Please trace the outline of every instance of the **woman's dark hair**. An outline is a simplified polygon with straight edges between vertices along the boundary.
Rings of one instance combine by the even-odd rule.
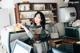
[[[34,19],[38,13],[39,15],[40,13],[41,20],[40,24],[41,24],[42,29],[45,29],[45,17],[43,13],[39,11],[36,11],[38,12],[34,15]],[[36,26],[36,23],[35,24]]]

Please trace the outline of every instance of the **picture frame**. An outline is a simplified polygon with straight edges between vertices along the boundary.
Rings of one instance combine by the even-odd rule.
[[[30,4],[22,4],[24,5],[19,5],[19,10],[21,11],[25,11],[30,10]]]
[[[43,4],[34,4],[33,7],[34,10],[45,10],[45,5]]]

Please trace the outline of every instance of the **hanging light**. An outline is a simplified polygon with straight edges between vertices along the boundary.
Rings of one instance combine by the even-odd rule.
[[[68,3],[70,1],[68,0],[64,0],[65,3]]]

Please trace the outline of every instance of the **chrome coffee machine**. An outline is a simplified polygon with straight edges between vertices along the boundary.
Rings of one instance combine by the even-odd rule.
[[[76,10],[74,7],[61,7],[63,8],[59,8],[59,15],[58,13],[59,18],[59,22],[63,22],[65,26],[71,26],[72,22],[75,20],[77,15]]]

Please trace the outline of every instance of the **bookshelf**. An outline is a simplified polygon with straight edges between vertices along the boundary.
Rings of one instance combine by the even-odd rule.
[[[47,19],[46,23],[57,22],[58,22],[57,11],[57,3],[31,3],[27,2],[29,3],[26,2],[24,3],[16,3],[15,6],[15,13],[16,19],[16,23],[20,22],[21,23],[26,23],[26,19],[29,23],[29,19],[35,18],[34,17],[34,16],[37,11],[40,11],[45,15],[46,21]]]

